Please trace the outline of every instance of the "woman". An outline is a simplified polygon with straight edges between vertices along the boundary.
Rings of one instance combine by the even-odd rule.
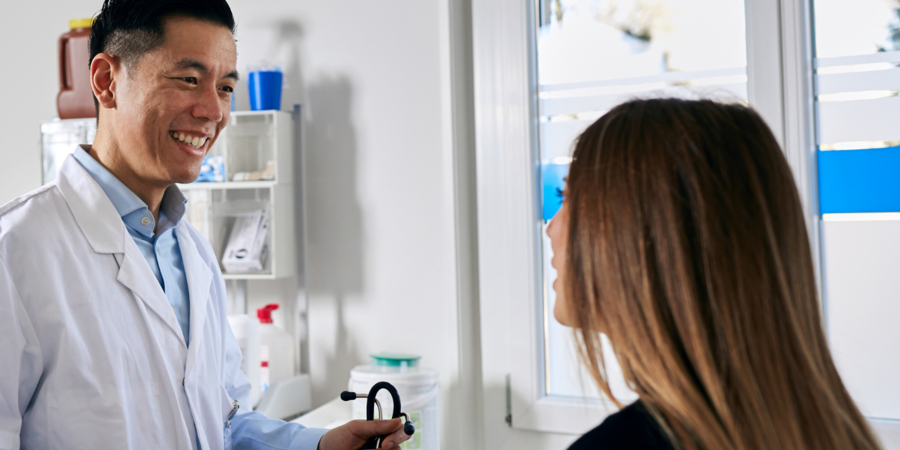
[[[570,449],[876,449],[880,446],[843,385],[830,356],[820,316],[812,258],[800,202],[789,167],[770,131],[755,111],[741,105],[671,99],[635,100],[614,108],[589,127],[577,140],[562,207],[548,228],[557,269],[555,317],[563,324],[574,328],[582,359],[602,391],[613,398],[606,380],[599,333],[608,335],[628,383],[641,399],[613,415],[574,444]]]

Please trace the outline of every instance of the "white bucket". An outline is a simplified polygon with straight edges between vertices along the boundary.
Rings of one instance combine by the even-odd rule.
[[[372,386],[381,381],[389,382],[397,389],[401,402],[401,412],[407,413],[416,429],[410,440],[401,444],[401,449],[416,450],[438,450],[440,446],[439,387],[439,372],[424,369],[406,368],[401,372],[401,368],[363,365],[355,367],[351,372],[349,391],[360,393],[368,393]],[[390,418],[393,408],[393,404],[390,394],[385,390],[380,390],[376,397],[381,404],[386,419]],[[352,402],[353,419],[366,419],[366,400],[359,399]],[[376,418],[378,413],[376,408],[375,414]]]

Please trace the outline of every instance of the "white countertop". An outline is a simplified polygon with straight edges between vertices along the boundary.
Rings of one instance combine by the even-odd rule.
[[[349,422],[352,418],[352,408],[350,402],[342,401],[339,397],[291,421],[310,428],[325,428],[329,429],[337,427]]]

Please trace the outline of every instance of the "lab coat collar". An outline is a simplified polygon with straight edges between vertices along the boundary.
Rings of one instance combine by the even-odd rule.
[[[210,287],[213,276],[212,271],[199,252],[196,243],[192,237],[186,221],[180,221],[175,230],[179,244],[185,269],[190,301],[190,321],[191,339],[186,364],[186,377],[190,377],[194,365],[197,360],[203,337],[205,335],[202,331],[205,324],[210,292]]]
[[[181,220],[185,213],[186,197],[175,184],[170,185],[165,191],[159,206],[161,224],[152,223],[153,219],[147,206],[136,194],[97,160],[90,156],[91,146],[82,144],[76,149],[72,155],[100,186],[106,194],[130,230],[139,233],[149,240],[154,236],[154,228],[160,235],[166,228],[164,218],[174,226]],[[139,221],[145,217],[150,218],[151,224],[144,224]]]
[[[91,149],[91,145],[79,145],[71,155],[91,176],[98,183],[123,219],[130,214],[143,209],[147,210],[147,205],[104,166],[97,160],[92,157],[89,153]]]
[[[56,183],[70,208],[82,232],[95,252],[100,253],[125,253],[125,237],[130,238],[116,209],[100,186],[78,162],[70,155],[64,162],[60,170]]]
[[[177,318],[162,289],[146,260],[129,234],[118,212],[100,186],[81,165],[70,155],[63,163],[57,180],[57,184],[72,212],[79,227],[94,251],[98,253],[113,253],[119,266],[117,279],[161,318],[181,340],[186,345]]]

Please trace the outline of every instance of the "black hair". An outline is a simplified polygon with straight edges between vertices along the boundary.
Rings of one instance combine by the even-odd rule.
[[[225,27],[234,35],[235,29],[235,22],[231,9],[225,0],[104,0],[102,8],[93,22],[90,39],[90,65],[97,54],[106,53],[118,58],[128,67],[133,67],[144,54],[163,44],[164,40],[164,19],[171,16],[182,16],[202,20]],[[99,103],[95,96],[94,102],[99,115]]]

